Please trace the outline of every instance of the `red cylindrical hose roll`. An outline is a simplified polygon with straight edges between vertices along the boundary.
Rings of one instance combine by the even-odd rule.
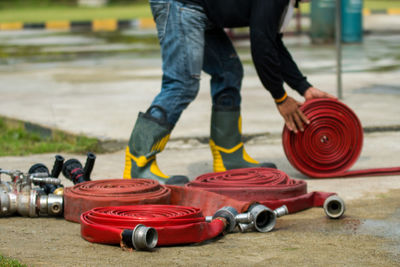
[[[198,177],[193,181],[187,184],[186,187],[193,188],[198,188],[233,198],[240,201],[258,202],[273,209],[286,205],[290,213],[300,211],[311,207],[322,206],[325,199],[334,194],[334,193],[315,192],[307,193],[307,186],[306,181],[290,179],[288,175],[281,171],[276,169],[266,168],[245,168],[243,169],[230,170],[225,172],[204,174]]]
[[[108,207],[96,208],[86,212],[81,215],[81,233],[82,237],[91,242],[111,244],[120,244],[122,231],[126,229],[133,229],[136,225],[141,224],[155,228],[158,234],[158,246],[194,243],[202,242],[215,237],[222,233],[225,228],[225,222],[221,219],[216,219],[209,223],[205,222],[205,218],[200,209],[192,207],[169,205],[136,205],[132,206]]]
[[[301,108],[302,112],[307,116],[311,123],[305,126],[305,130],[296,134],[292,132],[285,126],[283,132],[283,146],[287,157],[291,164],[298,170],[309,177],[316,178],[350,177],[359,176],[391,175],[400,174],[400,167],[388,168],[381,168],[361,170],[348,171],[357,160],[361,152],[363,143],[363,130],[360,122],[355,113],[348,107],[339,101],[331,99],[316,99],[306,102]]]
[[[251,203],[239,201],[210,192],[182,187],[174,186],[160,185],[157,181],[148,179],[134,179],[130,180],[114,179],[101,180],[85,182],[71,187],[65,188],[64,199],[64,216],[66,220],[78,222],[82,213],[97,207],[133,205],[138,204],[167,204],[189,206],[193,206],[202,210],[205,215],[212,215],[219,209],[224,206],[232,206],[240,212],[245,212]]]
[[[91,181],[78,184],[72,187],[65,188],[64,197],[64,215],[65,219],[70,221],[79,222],[79,218],[82,213],[97,207],[112,206],[134,205],[137,204],[170,204],[171,189],[161,185],[156,181],[148,179],[136,179],[132,180],[114,179],[103,180]]]

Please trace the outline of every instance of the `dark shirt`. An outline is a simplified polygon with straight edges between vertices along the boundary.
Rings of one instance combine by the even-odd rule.
[[[264,87],[268,89],[274,98],[278,99],[284,96],[285,92],[283,86],[283,81],[302,95],[311,85],[300,71],[282,41],[282,36],[279,32],[283,12],[290,0],[177,0],[186,3],[197,4],[203,6],[208,17],[211,21],[219,27],[228,28],[241,27],[245,27],[249,26],[250,30],[251,50],[253,61],[259,77]]]

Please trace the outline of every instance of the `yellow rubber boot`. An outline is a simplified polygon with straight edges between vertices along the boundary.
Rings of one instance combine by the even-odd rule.
[[[214,105],[212,109],[210,142],[209,142],[213,157],[213,167],[215,172],[220,172],[228,170],[241,168],[260,167],[276,168],[276,164],[267,162],[265,163],[260,163],[249,156],[246,151],[243,143],[241,139],[241,123],[240,108],[227,107]]]
[[[165,147],[169,139],[171,128],[168,124],[150,116],[148,113],[139,113],[139,115],[133,130],[126,150],[125,161],[125,169],[123,175],[123,179],[142,178],[147,178],[156,180],[163,184],[171,184],[180,185],[189,182],[189,179],[185,176],[178,175],[176,176],[169,176],[164,174],[159,168],[156,161],[156,154],[162,151]]]

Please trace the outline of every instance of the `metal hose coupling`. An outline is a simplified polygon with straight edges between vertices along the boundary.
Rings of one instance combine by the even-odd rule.
[[[31,190],[27,192],[14,193],[12,192],[7,192],[0,190],[0,217],[9,216],[17,213],[22,216],[26,217],[49,216],[63,216],[63,196],[50,194],[48,195],[41,195],[35,190]]]
[[[12,193],[12,187],[10,183],[6,182],[1,182],[0,180],[0,217],[9,216],[15,213],[17,209],[17,198],[16,194]]]
[[[247,232],[245,231],[255,230],[259,232],[267,232],[272,231],[276,223],[276,218],[278,218],[288,214],[288,208],[284,205],[274,210],[272,210],[265,206],[260,204],[254,204],[250,206],[250,207],[247,213],[237,214],[236,218],[239,228],[241,232]]]
[[[325,212],[328,217],[332,219],[339,219],[345,212],[345,204],[343,200],[343,199],[336,195],[332,195],[325,200],[323,206]]]
[[[127,229],[123,230],[121,238],[121,245],[124,247],[132,248],[138,251],[150,251],[154,249],[158,242],[158,234],[156,230],[152,227],[148,227],[142,224],[138,224],[133,230]]]
[[[227,224],[225,230],[225,232],[230,233],[228,232],[233,232],[237,224],[236,219],[236,217],[238,214],[237,210],[235,208],[228,206],[226,206],[216,211],[214,215],[212,217],[210,216],[206,216],[206,218],[205,218],[207,222],[210,222],[218,217],[226,219]]]

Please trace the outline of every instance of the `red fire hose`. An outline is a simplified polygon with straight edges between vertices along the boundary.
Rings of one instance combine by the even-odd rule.
[[[134,206],[107,207],[96,208],[86,212],[81,215],[81,231],[82,237],[91,242],[113,244],[120,244],[124,246],[133,239],[124,237],[128,233],[138,225],[143,224],[156,230],[158,235],[158,246],[179,244],[198,243],[215,237],[221,234],[225,228],[227,222],[221,218],[217,218],[208,224],[200,209],[192,207],[169,205],[138,205]]]
[[[170,204],[171,189],[161,185],[156,181],[148,179],[136,179],[132,180],[112,179],[106,179],[104,180],[99,180],[86,182],[78,184],[72,187],[65,188],[64,195],[64,216],[66,220],[78,222],[80,215],[84,212],[97,207],[112,206],[119,206],[141,204]]]
[[[335,195],[335,193],[315,192],[307,193],[307,186],[306,181],[290,179],[288,175],[279,170],[267,168],[246,168],[217,173],[204,174],[198,177],[193,181],[187,184],[186,187],[193,188],[197,188],[227,196],[240,201],[256,201],[272,209],[275,209],[283,205],[286,205],[290,213],[296,212],[313,207],[319,207],[323,206],[325,200],[330,196]]]
[[[361,176],[393,175],[400,174],[400,167],[386,168],[380,168],[348,171],[357,160],[360,154],[363,143],[363,130],[360,122],[355,113],[348,107],[339,101],[331,99],[316,99],[307,102],[300,108],[309,119],[311,123],[305,127],[305,131],[295,134],[284,127],[283,134],[283,146],[287,157],[291,164],[298,170],[309,177],[316,178],[350,177]]]
[[[91,181],[78,184],[72,187],[65,188],[64,197],[64,216],[67,221],[79,222],[82,213],[98,207],[113,206],[121,206],[143,204],[166,204],[188,206],[192,206],[201,209],[205,215],[212,215],[219,209],[224,206],[231,206],[240,212],[245,212],[252,203],[247,201],[239,201],[210,192],[194,189],[176,186],[172,186],[160,185],[157,181],[148,179],[134,179],[130,180],[114,179],[108,179],[104,180]]]

